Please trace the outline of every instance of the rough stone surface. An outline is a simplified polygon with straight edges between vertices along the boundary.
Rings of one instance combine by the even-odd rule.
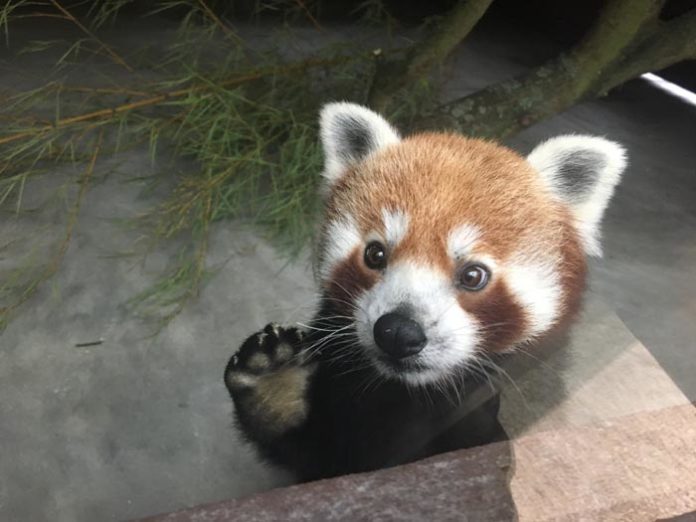
[[[544,431],[520,438],[513,443],[515,470],[510,487],[521,522],[594,520],[644,522],[696,510],[696,454],[693,450],[696,440],[696,408],[690,404],[611,419],[596,426]]]
[[[520,438],[512,442],[503,442],[442,455],[412,464],[372,473],[353,475],[286,488],[259,495],[145,519],[140,522],[238,521],[311,520],[420,520],[495,521],[516,519],[523,522],[596,520],[646,522],[696,509],[696,455],[691,449],[696,443],[696,411],[690,404],[611,420],[599,426],[542,432]]]
[[[421,521],[426,520],[453,521],[512,520],[516,516],[508,486],[511,463],[509,443],[501,442],[468,451],[443,454],[416,463],[371,473],[353,475],[280,489],[259,495],[146,519],[140,522],[220,521],[251,522],[275,521],[388,520]]]

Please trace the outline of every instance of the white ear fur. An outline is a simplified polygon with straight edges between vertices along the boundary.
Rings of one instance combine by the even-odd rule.
[[[360,161],[373,152],[400,141],[400,137],[397,131],[383,118],[378,114],[360,105],[344,102],[326,104],[321,111],[320,118],[320,132],[325,158],[325,164],[323,176],[329,186],[336,182],[342,176],[349,165]]]
[[[527,159],[539,172],[555,195],[569,205],[575,217],[578,230],[583,241],[586,252],[590,255],[601,256],[600,235],[600,225],[602,217],[627,164],[625,149],[619,144],[599,137],[576,135],[568,135],[553,138],[537,146],[530,154]]]

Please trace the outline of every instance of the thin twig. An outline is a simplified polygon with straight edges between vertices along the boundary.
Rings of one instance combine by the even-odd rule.
[[[226,25],[222,21],[210,8],[204,0],[198,0],[198,1],[206,15],[228,36],[234,40],[240,45],[245,42],[237,35]]]
[[[102,41],[66,9],[56,0],[51,0],[51,3],[67,18],[71,21],[86,34],[100,45],[112,58],[115,62],[121,65],[130,72],[134,72],[134,69],[127,64],[112,48]]]
[[[71,241],[74,228],[77,222],[81,206],[91,180],[93,174],[97,159],[101,151],[103,139],[103,130],[101,130],[97,139],[97,143],[90,160],[83,174],[80,179],[80,187],[74,204],[69,215],[64,238],[57,252],[41,274],[23,293],[15,302],[5,307],[0,307],[0,315],[4,315],[20,306],[24,302],[31,297],[41,283],[45,281],[57,272],[66,253]]]
[[[100,345],[104,343],[104,339],[98,339],[98,340],[86,342],[76,343],[74,346],[78,348],[89,347],[96,346]]]
[[[34,128],[30,130],[14,134],[0,138],[0,145],[12,142],[75,124],[97,119],[113,117],[117,115],[186,96],[190,94],[207,91],[214,88],[227,87],[259,79],[266,76],[288,74],[305,70],[310,68],[322,66],[331,66],[359,58],[359,56],[341,56],[331,59],[310,59],[284,66],[262,69],[243,75],[231,78],[216,85],[203,84],[172,91],[140,100],[57,120],[54,124]]]
[[[114,87],[115,88],[99,87],[92,87],[68,85],[62,85],[61,89],[65,91],[76,92],[81,92],[99,94],[117,94],[142,97],[147,96],[152,96],[151,92],[142,91],[124,88]]]
[[[71,20],[67,16],[60,14],[53,13],[49,13],[33,12],[35,13],[30,13],[26,15],[16,15],[15,17],[16,19],[25,18],[54,18],[64,20]]]
[[[307,17],[317,30],[322,31],[325,29],[319,24],[318,20],[314,17],[306,6],[303,0],[295,0],[297,4],[305,13]]]

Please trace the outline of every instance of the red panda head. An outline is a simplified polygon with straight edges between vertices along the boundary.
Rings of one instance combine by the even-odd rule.
[[[599,224],[625,165],[625,151],[617,144],[595,136],[559,136],[540,145],[526,158],[503,146],[454,134],[428,133],[402,138],[380,115],[355,104],[336,103],[325,106],[321,114],[321,134],[325,155],[324,186],[325,214],[318,245],[318,273],[324,294],[353,321],[361,348],[380,372],[415,384],[435,380],[467,366],[477,353],[509,350],[540,338],[567,321],[577,309],[585,280],[585,255],[599,255]]]

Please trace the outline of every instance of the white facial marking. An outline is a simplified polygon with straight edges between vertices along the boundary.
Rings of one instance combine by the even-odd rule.
[[[404,238],[408,230],[409,222],[409,216],[401,210],[391,211],[382,208],[383,221],[385,233],[385,239],[388,245],[393,248],[395,246]]]
[[[507,282],[510,288],[519,300],[528,315],[529,326],[526,334],[531,338],[548,330],[558,318],[562,291],[558,275],[552,263],[533,263],[524,262],[512,263],[507,270]]]
[[[480,232],[478,228],[472,225],[467,224],[463,224],[454,229],[449,233],[448,240],[448,253],[450,257],[455,260],[469,255],[480,236]]]
[[[327,227],[325,236],[326,242],[324,254],[319,272],[322,280],[326,281],[330,276],[333,269],[339,262],[347,258],[350,254],[362,241],[361,235],[352,217],[348,216],[330,222]]]
[[[356,330],[362,345],[377,367],[384,373],[393,375],[413,384],[421,384],[441,378],[470,359],[479,341],[477,321],[462,309],[457,300],[455,291],[449,278],[439,271],[407,261],[403,261],[388,268],[383,279],[358,299],[356,309]],[[400,372],[396,374],[379,362],[380,349],[375,343],[373,335],[374,324],[381,316],[403,306],[407,306],[412,310],[414,319],[421,325],[428,340],[426,345],[418,357],[418,362],[425,367],[417,372]]]

